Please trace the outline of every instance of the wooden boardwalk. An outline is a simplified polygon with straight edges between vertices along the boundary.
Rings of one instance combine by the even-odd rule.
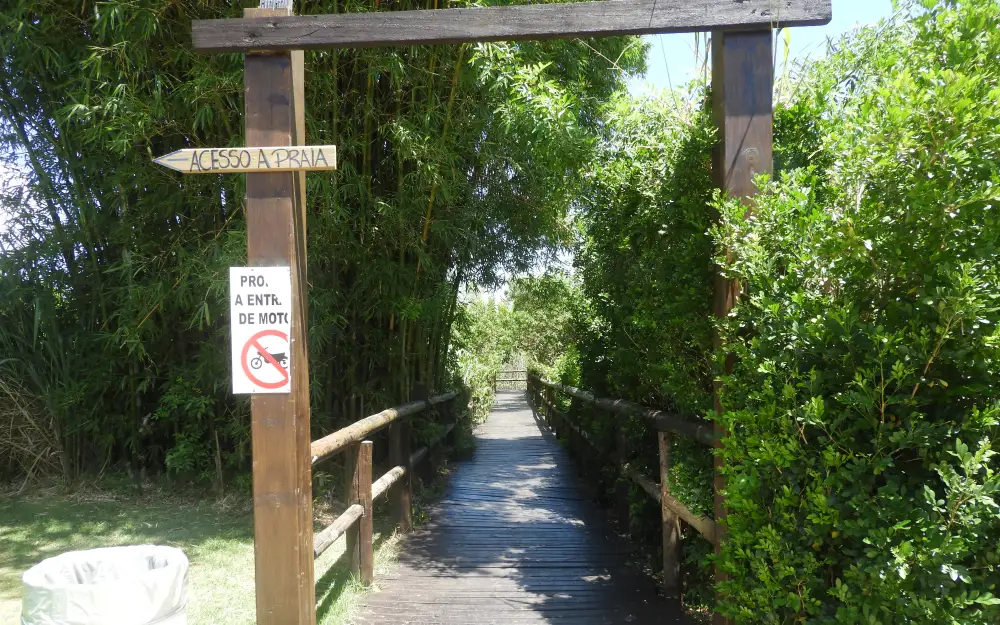
[[[522,391],[500,391],[489,420],[477,430],[477,449],[473,459],[461,464],[451,477],[449,493],[431,509],[431,521],[404,538],[399,564],[390,575],[375,579],[378,589],[362,601],[350,623],[355,625],[512,624],[547,623],[566,625],[685,623],[678,604],[659,597],[653,581],[627,565],[628,549],[589,499],[566,451],[536,422]]]

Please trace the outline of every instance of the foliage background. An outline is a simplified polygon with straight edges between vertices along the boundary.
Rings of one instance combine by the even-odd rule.
[[[884,623],[993,623],[1000,619],[1000,555],[999,464],[995,454],[1000,398],[997,216],[1000,143],[1000,70],[991,61],[1000,51],[997,3],[941,1],[910,7],[900,22],[864,31],[828,60],[810,67],[782,116],[777,137],[787,163],[802,165],[767,185],[747,219],[745,210],[728,202],[719,205],[724,217],[716,234],[721,248],[733,251],[726,273],[745,284],[745,295],[722,330],[738,364],[726,381],[724,425],[732,432],[726,448],[730,537],[722,563],[731,576],[723,609],[741,622]]]
[[[0,243],[0,375],[31,410],[32,423],[16,429],[34,443],[0,459],[0,471],[21,475],[56,469],[69,478],[127,463],[135,474],[165,469],[183,478],[221,478],[248,467],[248,409],[228,393],[225,267],[245,263],[242,176],[180,176],[150,163],[151,157],[185,147],[242,145],[242,62],[239,55],[194,55],[188,45],[191,19],[238,16],[241,7],[189,0],[82,2],[78,0],[13,0],[0,10],[0,154],[26,175],[3,190],[0,202],[7,226]],[[503,273],[525,270],[540,249],[567,239],[566,215],[581,165],[591,154],[599,109],[628,73],[642,69],[645,48],[637,38],[586,41],[314,52],[306,56],[307,135],[310,142],[338,144],[340,170],[308,176],[311,390],[315,428],[324,432],[408,398],[417,385],[437,390],[457,382],[448,355],[461,285],[495,285]],[[380,5],[355,1],[307,3],[307,12],[364,11]],[[418,7],[410,0],[392,9]]]
[[[775,92],[775,181],[759,180],[762,192],[751,209],[715,198],[711,189],[710,154],[713,138],[700,86],[646,100],[614,99],[606,112],[605,140],[579,201],[573,336],[559,360],[541,363],[540,372],[602,394],[711,419],[711,384],[729,353],[737,357],[723,392],[730,534],[720,563],[730,576],[719,609],[741,623],[991,623],[999,621],[1000,467],[995,450],[999,414],[997,205],[1000,72],[997,67],[999,8],[994,1],[941,1],[901,6],[897,18],[835,42],[830,58],[784,73]],[[711,458],[703,449],[681,449],[671,484],[679,500],[710,516]],[[743,286],[744,298],[718,329],[727,348],[712,359],[711,277],[715,263]],[[684,582],[687,602],[711,604],[708,544],[685,536]],[[630,520],[632,535],[656,546],[658,510],[633,488]],[[657,475],[652,434],[639,423],[628,423],[633,462],[647,475]],[[612,417],[570,404],[568,408],[598,440],[609,441]],[[605,475],[604,492],[611,493],[615,478]]]

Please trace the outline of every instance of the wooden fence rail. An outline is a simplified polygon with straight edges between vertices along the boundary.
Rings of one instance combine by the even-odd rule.
[[[528,381],[528,371],[524,369],[520,370],[506,370],[500,371],[494,379],[493,385],[494,391],[501,390],[526,390]]]
[[[342,514],[314,537],[313,549],[314,557],[318,557],[343,535],[347,537],[347,559],[352,573],[359,574],[362,584],[372,584],[374,575],[372,506],[374,501],[386,494],[391,495],[393,520],[403,532],[412,528],[412,489],[411,478],[412,468],[425,459],[433,448],[450,437],[462,414],[458,414],[454,407],[458,392],[449,392],[426,400],[416,401],[376,413],[317,440],[311,443],[312,462],[314,466],[340,452],[345,453],[345,496],[347,507]],[[442,432],[425,446],[411,453],[410,426],[407,417],[427,410],[442,404],[449,421]],[[393,467],[373,482],[372,469],[373,444],[368,437],[388,426],[389,462]]]
[[[619,514],[623,521],[628,522],[627,479],[636,484],[661,506],[663,554],[663,584],[668,596],[677,596],[680,592],[680,519],[695,528],[703,537],[715,544],[719,538],[715,521],[703,515],[695,514],[683,504],[671,496],[669,486],[671,437],[675,434],[686,436],[710,447],[714,442],[712,426],[689,418],[618,399],[598,398],[588,391],[542,379],[535,375],[528,375],[528,390],[534,406],[548,426],[559,436],[567,435],[573,453],[576,441],[583,441],[599,456],[607,455],[586,431],[566,413],[559,411],[554,398],[554,392],[561,392],[597,408],[620,415],[636,415],[642,417],[657,434],[659,453],[659,483],[642,474],[630,465],[623,429],[615,422],[615,444],[609,459],[618,466],[620,480],[616,482],[616,502]]]

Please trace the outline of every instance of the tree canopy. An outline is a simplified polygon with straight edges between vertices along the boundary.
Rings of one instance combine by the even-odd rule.
[[[247,406],[228,394],[226,267],[246,263],[242,176],[180,176],[150,163],[152,158],[180,148],[242,146],[242,63],[239,55],[196,56],[189,48],[190,19],[238,16],[240,7],[171,0],[87,3],[71,0],[14,0],[0,10],[0,153],[24,175],[4,190],[1,205],[9,225],[2,236],[0,295],[0,365],[21,396],[30,397],[46,424],[67,476],[120,460],[197,475],[245,465],[248,449]],[[451,383],[447,359],[457,295],[463,284],[495,286],[505,273],[527,270],[540,250],[568,240],[567,211],[594,143],[601,107],[629,73],[642,69],[645,48],[638,39],[321,51],[306,55],[307,138],[311,144],[337,144],[340,170],[307,176],[313,422],[325,430],[406,399],[415,384],[439,388]],[[309,2],[308,12],[364,11],[378,7],[367,2]],[[35,461],[31,456],[7,456],[18,466]],[[424,8],[422,3],[404,2],[393,9]]]

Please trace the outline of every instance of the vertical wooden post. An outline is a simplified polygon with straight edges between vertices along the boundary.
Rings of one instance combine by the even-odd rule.
[[[458,427],[457,420],[460,413],[458,407],[458,395],[444,404],[444,410],[446,418],[445,424],[455,424],[446,436],[445,445],[450,449],[454,448],[457,441]]]
[[[372,500],[372,458],[373,442],[365,440],[360,444],[358,458],[358,473],[359,479],[357,495],[364,509],[363,515],[359,521],[360,578],[363,585],[372,585],[374,577],[373,529]]]
[[[355,504],[362,504],[359,495],[361,478],[360,473],[361,468],[359,462],[360,444],[356,443],[347,446],[343,452],[344,461],[345,495],[345,508]],[[346,547],[345,557],[351,574],[357,575],[360,570],[359,538],[360,534],[360,523],[350,527],[345,533]]]
[[[627,532],[629,528],[629,503],[628,499],[629,487],[629,481],[624,469],[628,459],[627,443],[623,424],[618,416],[614,416],[614,458],[617,468],[617,478],[615,484],[615,497],[618,517],[621,521],[623,530]],[[597,410],[596,406],[591,410]]]
[[[772,30],[714,33],[712,43],[713,61],[712,78],[713,114],[720,138],[714,154],[713,172],[718,186],[731,197],[741,198],[750,208],[756,189],[753,179],[758,174],[772,172],[772,119],[773,103]],[[714,280],[713,312],[719,318],[726,318],[740,294],[740,284],[726,280],[717,274]],[[720,552],[726,533],[726,510],[723,495],[725,484],[722,459],[717,455],[715,459],[715,518],[717,526],[716,553]],[[714,384],[715,411],[721,415],[722,409],[719,397],[721,383],[717,379]],[[716,422],[716,448],[722,448],[722,439],[728,434]],[[714,622],[718,625],[730,622],[716,612]],[[716,582],[725,581],[724,573],[716,569]],[[713,345],[717,351],[722,346],[717,334]],[[731,370],[732,361],[726,363],[726,371]]]
[[[556,431],[555,422],[556,417],[554,414],[555,410],[554,397],[554,390],[550,387],[546,387],[545,390],[546,401],[545,406],[545,419],[549,427],[558,435]]]
[[[291,394],[255,395],[251,400],[257,624],[263,625],[314,624],[315,606],[312,547],[312,513],[309,390],[306,317],[304,191],[300,176],[294,173],[248,173],[246,184],[248,263],[253,266],[289,266],[292,278],[291,361]],[[301,53],[247,54],[245,56],[245,143],[250,146],[290,146],[305,139],[296,119],[304,115],[302,93],[296,93],[296,68],[293,57],[301,64]],[[244,17],[287,16],[287,11],[247,9]]]
[[[671,436],[669,432],[657,432],[658,437],[662,532],[663,568],[663,579],[664,591],[668,597],[680,598],[680,530],[679,517],[665,504],[670,493],[669,481]]]
[[[557,440],[560,436],[560,430],[562,425],[561,416],[558,412],[554,401],[555,397],[554,389],[548,388],[549,412],[549,416],[550,426]],[[570,398],[570,404],[568,410],[572,409],[572,398]]]
[[[412,527],[412,474],[410,462],[411,446],[411,430],[409,417],[405,417],[392,423],[389,428],[389,441],[390,463],[391,467],[402,466],[406,469],[406,473],[395,483],[391,496],[392,508],[391,512],[393,521],[402,532],[409,532]]]

